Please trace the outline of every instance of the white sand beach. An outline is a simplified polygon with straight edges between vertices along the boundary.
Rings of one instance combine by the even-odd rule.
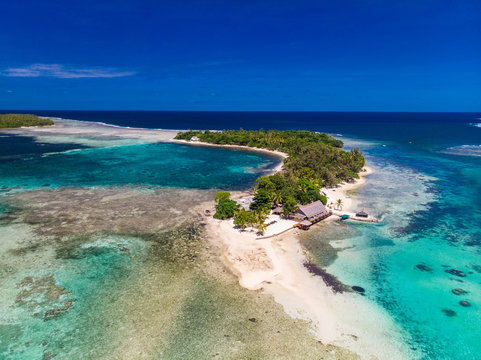
[[[219,220],[208,217],[206,220],[209,239],[222,249],[221,256],[225,264],[239,279],[239,285],[251,290],[260,290],[274,297],[275,301],[281,304],[290,316],[311,322],[314,335],[323,343],[341,346],[358,353],[363,358],[379,358],[404,359],[404,350],[401,344],[392,344],[390,335],[395,333],[394,325],[381,316],[364,316],[371,313],[364,302],[360,301],[360,296],[354,293],[335,294],[323,281],[321,277],[310,274],[304,266],[307,259],[296,235],[302,230],[296,230],[272,238],[258,239],[255,233],[243,232],[233,228],[232,222]]]
[[[194,146],[202,146],[219,147],[237,149],[245,151],[251,151],[271,154],[280,157],[282,160],[288,157],[288,154],[280,151],[274,150],[270,150],[261,148],[245,146],[241,145],[232,145],[228,144],[224,145],[218,144],[213,144],[205,142],[197,141],[190,141],[173,139],[172,141],[177,143],[186,144]],[[281,161],[276,167],[272,169],[272,174],[282,170],[283,166],[283,161]]]
[[[366,183],[366,176],[372,173],[374,171],[368,166],[364,166],[363,171],[359,174],[360,178],[351,183],[344,182],[339,184],[335,187],[327,188],[323,188],[322,190],[328,198],[328,206],[332,208],[336,208],[330,205],[331,201],[334,205],[338,199],[341,199],[343,204],[342,209],[348,211],[352,211],[361,210],[356,208],[357,204],[355,200],[355,196],[351,193],[362,186]]]

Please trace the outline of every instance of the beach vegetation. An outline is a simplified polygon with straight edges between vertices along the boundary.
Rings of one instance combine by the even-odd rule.
[[[271,201],[273,205],[278,205],[282,203],[282,196],[281,192],[276,190],[277,191],[272,191],[269,195]]]
[[[269,211],[258,210],[260,211],[254,211],[255,225],[257,229],[257,230],[260,234],[264,234],[265,231],[267,227],[267,224],[265,224],[265,221],[267,217]]]
[[[229,200],[231,194],[228,192],[217,192],[214,199],[216,203],[218,203],[223,200]]]
[[[282,206],[282,210],[281,215],[285,217],[287,217],[298,209],[298,203],[297,199],[290,195],[288,195],[283,197]]]
[[[51,119],[47,118],[41,118],[35,115],[29,114],[0,114],[0,128],[13,128],[33,126],[45,126],[54,125],[54,123]]]
[[[323,143],[340,148],[344,145],[341,141],[327,134],[317,132],[301,130],[288,130],[284,131],[278,130],[241,130],[205,131],[194,131],[190,130],[180,133],[175,137],[178,139],[189,140],[195,136],[201,141],[216,144],[226,145],[227,144],[263,148],[273,150],[278,150],[288,152],[287,150],[294,150],[309,144]]]
[[[323,204],[324,205],[328,204],[327,203],[327,196],[322,194],[320,195],[320,199],[319,199]]]
[[[258,189],[254,196],[253,201],[249,206],[251,210],[258,210],[259,212],[266,211],[270,210],[272,205],[271,199],[268,192],[265,189],[262,188]]]
[[[336,202],[336,207],[338,210],[342,210],[343,206],[343,202],[342,199],[338,199]]]
[[[358,178],[358,174],[365,165],[365,159],[357,147],[349,151],[343,150],[343,142],[327,134],[317,132],[300,130],[289,130],[285,131],[275,130],[241,130],[207,131],[187,131],[178,133],[176,139],[190,140],[195,135],[201,142],[224,145],[238,145],[280,151],[290,155],[284,161],[284,167],[288,175],[297,178],[307,179],[319,187],[326,186],[334,186],[340,182]]]
[[[255,213],[251,211],[247,211],[243,209],[240,209],[238,213],[235,216],[234,225],[238,225],[241,229],[245,229],[248,225],[252,225],[256,223],[256,220]]]
[[[364,168],[365,160],[358,148],[354,148],[349,151],[342,149],[344,143],[330,135],[313,131],[291,130],[284,131],[276,130],[241,130],[207,131],[187,131],[178,133],[176,139],[190,140],[194,136],[203,142],[224,145],[238,145],[280,151],[289,155],[284,161],[284,170],[273,175],[258,178],[254,187],[255,195],[249,209],[256,211],[266,211],[282,202],[283,208],[283,215],[287,216],[297,209],[298,204],[304,205],[319,200],[325,205],[328,199],[321,192],[321,187],[332,187],[343,181],[349,181],[359,178],[358,173]]]
[[[216,200],[217,203],[216,208],[216,213],[212,216],[217,219],[223,219],[230,218],[234,216],[238,210],[238,205],[235,201],[230,199],[230,193],[226,192],[222,193],[216,193]]]

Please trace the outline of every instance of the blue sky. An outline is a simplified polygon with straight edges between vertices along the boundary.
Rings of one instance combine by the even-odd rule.
[[[1,2],[0,41],[0,109],[157,110],[256,110],[329,111],[481,111],[481,0],[351,1],[262,1],[139,1],[77,1],[23,0]]]

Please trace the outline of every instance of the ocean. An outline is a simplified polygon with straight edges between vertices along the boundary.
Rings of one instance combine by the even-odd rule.
[[[143,335],[161,340],[164,346],[153,340],[138,358],[191,358],[204,345],[210,350],[199,357],[227,354],[224,358],[265,357],[274,350],[263,348],[260,332],[253,333],[249,322],[232,328],[235,311],[248,313],[273,306],[239,289],[232,279],[221,285],[199,269],[202,246],[188,201],[181,205],[177,191],[190,191],[190,204],[208,199],[214,189],[238,190],[247,188],[279,160],[267,155],[220,149],[205,148],[192,151],[187,146],[168,144],[130,144],[107,148],[71,143],[41,144],[28,137],[12,136],[0,131],[0,234],[2,238],[0,332],[0,355],[9,359],[35,359],[46,354],[57,354],[58,358],[67,358],[81,349],[86,358],[107,357],[97,346],[87,345],[95,334],[108,350],[119,346],[122,336],[133,336],[135,326],[114,332],[115,337],[104,330],[123,323],[110,320],[116,317],[135,322],[130,315],[133,300],[126,295],[141,291],[143,307],[156,311],[148,296],[155,297],[166,311],[158,315],[158,323],[175,325],[175,329],[150,329]],[[419,359],[481,359],[481,244],[481,113],[420,113],[196,112],[28,111],[39,115],[150,129],[301,129],[331,133],[344,141],[347,147],[360,147],[374,171],[355,195],[357,205],[382,220],[377,225],[334,222],[320,231],[310,231],[302,236],[302,243],[318,264],[346,285],[364,287],[366,304],[392,318],[401,329],[401,336]],[[170,205],[150,221],[163,217],[159,229],[167,220],[182,227],[178,234],[169,233],[168,227],[162,229],[162,241],[152,241],[152,234],[160,234],[157,228],[141,233],[122,228],[122,222],[100,205],[108,199],[127,197],[133,204],[138,197],[148,195]],[[87,204],[96,204],[117,231],[100,236],[101,220],[96,226],[87,213]],[[219,338],[229,338],[256,343],[254,353],[236,343],[219,343]],[[313,350],[300,326],[293,331],[293,339]],[[150,214],[157,211],[140,202],[134,207],[139,214]],[[219,316],[216,324],[198,317],[199,310]],[[178,302],[158,297],[163,290],[160,284],[177,296]],[[296,346],[283,338],[295,358],[305,358]],[[79,198],[77,207],[63,209],[58,203]],[[49,241],[50,246],[29,243],[33,235]],[[88,219],[82,224],[69,212],[76,212]],[[269,319],[256,312],[267,332]],[[120,201],[118,210],[127,221],[133,221],[130,213],[122,213]],[[445,270],[460,269],[466,276],[460,277]],[[117,191],[129,186],[136,196]],[[19,258],[32,260],[27,267],[18,263]],[[289,329],[288,318],[282,318],[279,325]],[[156,281],[155,293],[149,290],[149,281]],[[187,259],[193,258],[191,267],[180,265]],[[163,263],[162,271],[151,269],[157,263]],[[238,346],[240,353],[229,353],[231,346]],[[39,292],[52,301],[38,300]],[[218,296],[222,307],[212,307]],[[32,234],[32,225],[43,224]],[[453,289],[462,289],[466,293],[454,294]],[[106,306],[106,301],[116,305],[117,309]],[[79,234],[69,234],[76,225]],[[98,193],[106,187],[111,193]],[[97,315],[101,324],[93,324]]]

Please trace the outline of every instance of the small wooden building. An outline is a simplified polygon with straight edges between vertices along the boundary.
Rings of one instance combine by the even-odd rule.
[[[330,215],[323,203],[320,201],[316,201],[310,204],[299,206],[298,210],[294,211],[293,217],[300,220],[313,220],[322,219]]]
[[[356,216],[359,217],[368,218],[369,215],[364,209],[356,213]]]

